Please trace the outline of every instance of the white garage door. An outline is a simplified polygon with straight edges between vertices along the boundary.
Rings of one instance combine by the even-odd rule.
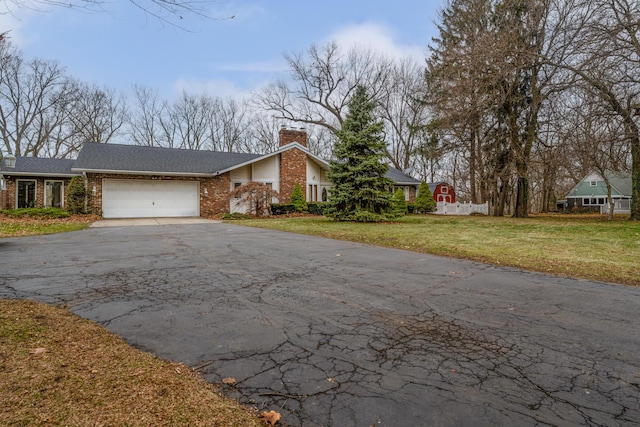
[[[102,192],[103,212],[103,218],[129,218],[152,217],[180,217],[199,216],[199,183],[191,181],[163,181],[141,180],[104,180]]]

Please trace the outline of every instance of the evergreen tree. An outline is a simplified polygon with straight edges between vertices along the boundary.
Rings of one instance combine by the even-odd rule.
[[[305,199],[301,186],[298,184],[296,184],[293,190],[291,195],[290,204],[294,206],[295,210],[298,212],[305,212],[309,209]]]
[[[336,220],[363,221],[367,222],[384,220],[390,212],[392,195],[388,190],[394,183],[385,176],[389,166],[384,163],[386,145],[383,138],[383,123],[374,119],[375,103],[369,99],[364,86],[358,86],[349,104],[349,111],[340,131],[337,132],[338,140],[334,148],[335,159],[330,164],[329,178],[334,185],[330,193],[328,214]]]
[[[437,205],[435,201],[427,183],[423,181],[420,186],[415,201],[414,205],[416,213],[425,213],[432,212],[436,209]]]
[[[394,194],[393,199],[394,213],[398,216],[405,216],[408,212],[408,205],[406,201],[404,191],[398,188]]]

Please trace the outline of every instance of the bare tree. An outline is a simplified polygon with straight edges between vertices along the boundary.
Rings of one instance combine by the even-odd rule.
[[[147,87],[135,85],[134,88],[134,96],[135,100],[134,109],[130,114],[128,119],[129,135],[135,144],[146,146],[161,146],[161,130],[160,119],[164,111],[164,105],[158,98],[157,92]]]
[[[65,74],[64,69],[54,62],[37,59],[26,61],[22,56],[5,38],[0,43],[0,132],[6,152],[21,156],[37,156],[44,152],[51,137],[59,126],[68,120],[68,103],[75,101],[72,80]]]
[[[242,205],[246,207],[249,213],[258,216],[269,216],[271,212],[270,210],[273,199],[278,199],[280,194],[263,183],[253,182],[249,182],[236,188],[230,195],[238,206]]]
[[[153,17],[162,23],[185,29],[184,21],[185,17],[194,16],[212,20],[224,20],[236,18],[233,16],[216,17],[211,15],[212,6],[220,2],[213,0],[127,0],[133,5],[148,15]],[[0,8],[0,15],[13,13],[19,9],[26,9],[38,11],[46,11],[58,7],[69,9],[69,8],[93,13],[109,13],[109,7],[114,3],[110,0],[5,0]]]
[[[556,65],[571,71],[583,81],[592,93],[604,102],[612,116],[616,116],[624,132],[624,140],[631,153],[632,189],[631,219],[640,220],[640,126],[639,122],[640,112],[640,5],[637,1],[627,0],[601,0],[585,1],[576,12],[583,16],[585,24],[581,28],[581,36],[580,43],[575,44],[573,54],[569,59]]]
[[[210,116],[207,124],[208,130],[208,137],[211,144],[211,149],[215,151],[240,152],[251,152],[251,145],[248,140],[249,130],[249,113],[246,101],[238,101],[230,98],[226,99],[215,98],[211,102],[211,107]]]

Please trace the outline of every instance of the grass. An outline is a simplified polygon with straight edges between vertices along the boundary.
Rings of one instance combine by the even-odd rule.
[[[49,210],[43,209],[25,210],[4,211],[0,211],[0,238],[9,237],[19,237],[67,232],[80,230],[88,228],[90,224],[99,218],[94,215],[68,215],[65,211],[59,210]]]
[[[132,348],[121,339],[95,324],[71,314],[65,310],[27,301],[0,300],[0,410],[0,425],[23,426],[63,425],[68,426],[222,426],[255,427],[261,425],[257,413],[221,396],[215,387],[207,383],[196,373],[184,365],[160,360],[151,355]]]
[[[266,220],[242,220],[239,224],[357,242],[520,268],[565,276],[639,286],[638,261],[640,257],[640,222],[627,220],[621,217],[610,223],[600,216],[584,215],[540,215],[525,219],[501,218],[482,216],[460,216],[410,215],[392,223],[356,223],[338,222],[322,217],[299,217],[295,218],[277,217]]]

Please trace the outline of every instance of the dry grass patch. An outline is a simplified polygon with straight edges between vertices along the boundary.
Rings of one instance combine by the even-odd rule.
[[[260,426],[257,414],[221,396],[216,389],[184,365],[160,360],[151,355],[132,348],[120,338],[101,327],[61,309],[26,301],[0,300],[0,420],[0,425],[23,426],[65,425],[72,426]]]
[[[96,215],[73,215],[66,218],[40,218],[27,216],[23,217],[13,217],[0,213],[0,238],[11,237],[20,237],[36,235],[50,234],[80,230],[88,228],[91,223],[101,218]]]

